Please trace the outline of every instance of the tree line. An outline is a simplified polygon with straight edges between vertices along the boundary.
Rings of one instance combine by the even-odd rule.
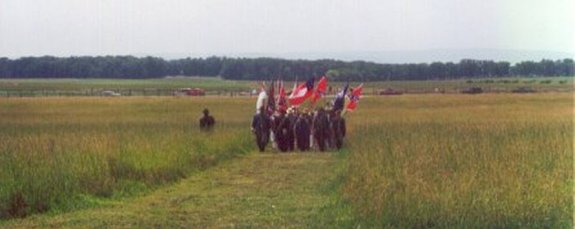
[[[524,61],[512,65],[508,62],[502,61],[464,59],[458,62],[446,62],[395,64],[386,64],[363,61],[348,62],[328,59],[322,60],[291,60],[271,58],[231,58],[225,57],[191,58],[172,60],[165,60],[161,58],[153,57],[115,56],[102,56],[62,57],[44,56],[42,57],[24,57],[17,59],[0,58],[0,78],[123,78],[134,79],[157,78],[168,76],[198,76],[213,77],[217,76],[232,80],[264,80],[275,79],[280,77],[285,80],[302,80],[314,76],[327,75],[331,80],[340,81],[370,81],[393,80],[435,80],[472,78],[523,76],[574,76],[574,59],[530,61]]]

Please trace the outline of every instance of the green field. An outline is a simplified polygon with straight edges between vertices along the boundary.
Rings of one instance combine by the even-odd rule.
[[[21,89],[25,90],[30,89],[68,90],[84,90],[94,88],[117,89],[132,89],[155,88],[177,88],[198,87],[210,90],[243,89],[250,88],[252,81],[241,81],[223,80],[219,78],[211,77],[185,77],[181,78],[146,79],[0,79],[0,88],[7,89]]]
[[[239,114],[249,115],[247,106],[238,106],[238,101],[229,99],[178,99],[140,98],[106,99],[92,98],[54,98],[38,99],[32,98],[4,99],[0,100],[0,177],[0,206],[2,218],[11,218],[50,210],[63,211],[79,208],[92,202],[92,197],[112,197],[130,195],[135,192],[178,180],[199,169],[207,168],[220,161],[249,152],[252,148],[248,125],[249,116],[226,114],[227,107],[233,106]],[[209,107],[220,119],[216,134],[200,133],[197,127],[199,117],[204,107]]]
[[[537,93],[527,95],[507,94],[460,95],[452,94],[407,95],[392,97],[365,97],[356,112],[346,114],[349,133],[343,150],[331,153],[256,153],[249,126],[254,108],[254,98],[204,97],[200,98],[158,97],[99,98],[93,97],[0,98],[0,215],[0,227],[14,228],[43,227],[248,227],[265,228],[274,227],[383,228],[468,227],[573,228],[573,93]],[[210,108],[218,123],[214,133],[200,133],[195,126],[204,106]],[[30,214],[36,215],[22,219],[12,219]]]
[[[225,80],[214,77],[182,77],[178,78],[148,79],[0,79],[0,97],[60,96],[90,96],[99,95],[102,90],[113,90],[123,95],[144,96],[170,96],[177,88],[201,88],[206,90],[208,95],[236,95],[242,92],[246,93],[254,89],[259,89],[260,82],[252,81],[241,81]],[[540,92],[573,92],[573,77],[519,77],[517,78],[496,78],[474,79],[444,80],[412,81],[386,81],[365,83],[365,94],[374,94],[381,90],[389,88],[408,93],[434,93],[441,91],[448,93],[457,93],[469,87],[481,87],[487,92],[507,92],[522,87],[528,87]],[[343,86],[346,82],[329,82],[333,89],[332,94],[336,93],[337,89]],[[285,82],[287,91],[291,90],[294,82]],[[358,85],[362,82],[350,82],[351,87]]]

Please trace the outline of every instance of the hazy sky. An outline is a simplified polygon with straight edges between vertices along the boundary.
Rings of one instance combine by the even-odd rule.
[[[0,0],[0,56],[11,57],[49,55],[63,56],[78,55],[114,55],[137,54],[186,53],[197,55],[240,53],[338,52],[357,51],[414,50],[441,49],[515,49],[575,52],[575,1],[570,0],[348,0],[114,0]]]

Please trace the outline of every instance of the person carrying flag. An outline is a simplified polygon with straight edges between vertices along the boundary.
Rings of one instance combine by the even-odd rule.
[[[289,128],[287,132],[286,138],[287,142],[287,150],[290,151],[294,151],[295,139],[295,126],[297,119],[297,112],[296,108],[292,106],[288,109],[287,110],[287,116],[286,118],[289,122]]]
[[[332,110],[330,120],[329,119],[330,124],[331,138],[332,136],[331,142],[332,146],[335,146],[338,150],[341,149],[346,132],[345,120],[341,115],[341,110]]]
[[[277,111],[278,115],[274,117],[273,124],[274,134],[278,149],[282,152],[284,152],[288,151],[289,147],[289,138],[290,126],[290,121],[287,116],[286,118],[285,112],[278,112]]]
[[[256,135],[256,141],[260,152],[264,152],[265,148],[269,142],[271,126],[272,125],[271,120],[267,114],[265,110],[264,106],[261,106],[259,112],[255,115],[254,116],[252,121],[251,128],[252,132]]]
[[[313,134],[316,144],[317,142],[318,147],[321,152],[325,151],[326,147],[326,141],[328,140],[329,136],[329,123],[328,118],[323,107],[320,107],[314,117],[313,122]]]
[[[344,86],[344,87],[336,96],[333,103],[333,107],[332,107],[329,127],[331,135],[331,141],[337,149],[341,149],[346,132],[345,120],[341,113],[344,109],[345,97],[349,87],[349,83]]]
[[[276,109],[275,98],[275,82],[272,80],[269,87],[267,95],[268,95],[267,105],[267,109],[268,115],[273,115]]]
[[[279,81],[279,93],[277,103],[277,110],[281,112],[282,111],[287,111],[288,109],[287,98],[285,90],[283,81]]]
[[[264,83],[262,81],[260,92],[258,95],[258,97],[256,103],[256,114],[260,112],[262,107],[264,107],[268,104],[267,103],[268,96],[266,92]]]
[[[304,110],[304,111],[300,113],[297,117],[294,127],[294,130],[298,149],[303,152],[309,150],[310,146],[311,124],[311,119],[309,116],[308,112]]]

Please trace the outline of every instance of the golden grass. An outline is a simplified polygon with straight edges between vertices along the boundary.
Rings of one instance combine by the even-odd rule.
[[[344,182],[338,190],[343,200],[331,200],[315,219],[305,218],[320,225],[403,228],[426,227],[489,227],[572,228],[573,201],[573,94],[547,93],[527,95],[498,94],[470,95],[405,95],[394,97],[363,97],[357,112],[347,115],[348,131],[346,164],[340,177]],[[76,98],[0,99],[0,207],[6,215],[12,204],[28,204],[25,214],[54,208],[65,210],[80,208],[87,204],[86,196],[123,196],[167,182],[177,180],[200,168],[208,167],[222,160],[253,149],[252,137],[249,132],[249,124],[253,110],[253,99],[225,98]],[[291,177],[286,169],[274,179],[274,168],[290,167],[300,160],[282,161],[274,162],[263,186],[277,188],[266,195],[277,196],[286,184],[297,183],[302,173],[311,172],[323,177],[337,169],[318,171],[307,165],[305,171],[294,171]],[[218,122],[216,132],[206,135],[197,131],[197,120],[203,107],[210,107]],[[239,169],[246,175],[236,180],[233,173],[220,178],[241,186],[255,183],[252,168]],[[260,222],[256,218],[248,225],[273,225],[282,215],[275,215]],[[149,225],[176,225],[156,217]],[[242,202],[237,207],[243,212],[262,213],[257,208],[252,211]],[[86,223],[102,223],[95,215]],[[245,191],[252,196],[258,196],[257,189]],[[287,203],[285,208],[276,209],[292,214]],[[299,196],[289,196],[288,200],[299,201]],[[177,213],[165,217],[186,217]],[[335,189],[337,185],[328,185],[323,188]],[[197,223],[192,220],[181,225]],[[303,185],[302,190],[312,187]]]
[[[411,96],[362,100],[361,110],[349,117],[353,135],[348,140],[351,146],[345,183],[342,189],[343,197],[353,205],[356,213],[362,222],[383,227],[572,227],[573,149],[573,100],[571,94],[538,94],[534,95],[504,95],[456,96],[443,95]]]
[[[20,217],[36,212],[43,212],[51,209],[62,210],[75,209],[84,205],[84,194],[104,197],[130,195],[137,190],[180,179],[192,171],[208,167],[219,161],[250,150],[252,146],[248,127],[250,117],[242,117],[251,111],[246,105],[252,101],[223,98],[133,98],[68,98],[4,99],[0,100],[0,191],[0,218]],[[210,108],[218,121],[215,132],[206,134],[198,131],[198,120],[204,107]]]

